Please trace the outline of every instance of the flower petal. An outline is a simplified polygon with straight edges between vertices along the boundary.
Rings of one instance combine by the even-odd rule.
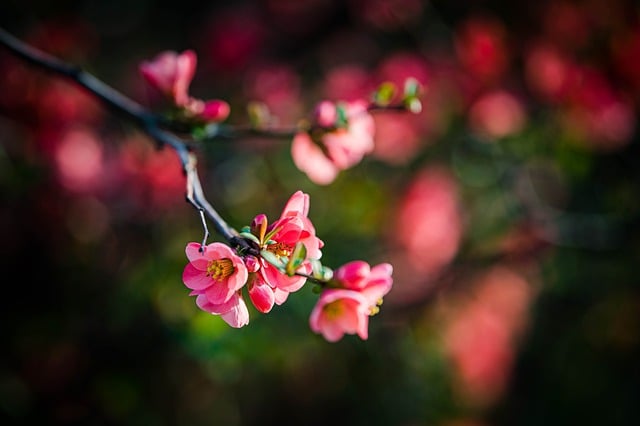
[[[225,313],[221,314],[222,319],[226,322],[231,326],[235,328],[239,328],[249,323],[249,313],[245,302],[243,298],[236,292],[231,300],[235,302],[231,310]]]
[[[186,287],[193,290],[201,290],[206,288],[210,286],[213,282],[210,277],[207,276],[205,271],[200,270],[194,267],[192,263],[188,263],[183,272],[183,281]]]

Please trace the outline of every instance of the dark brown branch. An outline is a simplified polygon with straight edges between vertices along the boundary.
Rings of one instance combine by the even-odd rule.
[[[206,214],[213,222],[219,234],[233,246],[242,250],[248,250],[252,248],[247,241],[239,237],[237,231],[228,225],[208,201],[205,196],[196,170],[197,159],[190,146],[187,142],[168,131],[161,128],[165,123],[162,119],[142,106],[78,67],[62,61],[19,40],[0,27],[0,43],[16,56],[37,67],[59,76],[67,78],[85,89],[104,104],[138,124],[145,133],[155,140],[159,147],[168,146],[175,150],[179,157],[186,179],[186,186],[187,200],[202,214]],[[203,219],[206,241],[208,230]]]

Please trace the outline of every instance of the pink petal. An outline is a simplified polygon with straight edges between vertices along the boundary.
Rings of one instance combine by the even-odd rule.
[[[309,209],[309,195],[299,190],[292,195],[288,201],[283,209],[283,214],[282,212],[281,218],[287,216],[299,214],[305,217],[308,215]]]
[[[187,288],[194,290],[201,290],[211,286],[213,282],[210,277],[206,276],[206,272],[205,272],[194,267],[192,263],[188,263],[183,272],[183,281]]]
[[[269,312],[272,308],[275,302],[275,297],[274,290],[269,286],[260,278],[257,275],[252,284],[250,285],[248,293],[253,304],[257,310],[263,313]]]
[[[208,298],[204,295],[198,295],[196,299],[196,303],[198,307],[204,311],[214,314],[219,315],[227,312],[231,310],[238,302],[232,296],[228,301],[221,304],[214,304],[210,302]]]
[[[235,290],[229,287],[225,281],[217,281],[211,280],[212,284],[211,286],[207,288],[205,294],[211,303],[216,304],[221,304],[228,301],[232,296],[234,294]]]
[[[276,289],[273,289],[274,295],[274,299],[275,303],[279,306],[283,304],[287,299],[290,293],[286,291],[282,290],[278,288],[274,288]]]
[[[307,133],[298,133],[294,138],[292,145],[292,157],[296,167],[308,175],[310,180],[319,185],[325,185],[331,183],[337,176],[338,170],[329,158],[327,158],[319,147],[315,145]]]
[[[335,271],[335,278],[343,284],[345,288],[352,289],[359,289],[363,287],[365,283],[364,280],[370,273],[370,267],[368,263],[359,260],[350,262],[342,266]]]
[[[235,328],[239,328],[249,323],[249,313],[246,305],[242,297],[237,293],[235,293],[235,296],[231,299],[237,301],[231,310],[221,315],[222,319],[226,322],[231,326]]]
[[[206,246],[204,247],[202,252],[200,251],[201,245],[200,243],[191,242],[187,244],[185,251],[188,259],[193,265],[195,267],[205,272],[210,258],[205,255],[206,251]]]

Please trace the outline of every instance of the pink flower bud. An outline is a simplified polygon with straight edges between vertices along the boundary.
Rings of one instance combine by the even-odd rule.
[[[254,280],[249,284],[248,289],[249,296],[253,304],[257,310],[263,313],[269,312],[272,308],[275,302],[275,297],[274,290],[258,275],[254,275]]]
[[[256,257],[249,255],[244,258],[244,261],[248,271],[249,272],[251,273],[256,272],[260,269],[260,263],[258,259]]]

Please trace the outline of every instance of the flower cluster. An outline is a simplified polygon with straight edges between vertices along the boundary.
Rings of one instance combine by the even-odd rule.
[[[368,316],[376,313],[383,296],[392,288],[391,265],[383,263],[372,268],[364,261],[355,261],[345,265],[333,272],[320,264],[321,250],[324,244],[316,235],[314,226],[308,217],[310,196],[298,190],[287,202],[279,219],[270,224],[265,214],[259,214],[239,235],[247,240],[255,250],[252,255],[245,250],[237,251],[225,244],[216,242],[205,246],[198,243],[189,243],[186,248],[186,254],[189,261],[183,272],[183,281],[196,299],[197,306],[204,311],[221,316],[223,320],[233,327],[239,328],[249,323],[249,312],[241,290],[246,287],[249,298],[254,307],[261,313],[269,313],[275,304],[280,305],[286,301],[290,293],[297,291],[310,279],[322,286],[322,293],[311,315],[310,323],[312,330],[323,335],[329,341],[339,340],[345,333],[358,334],[363,340],[368,338]]]
[[[291,149],[293,161],[300,170],[306,173],[313,182],[324,185],[332,182],[340,171],[352,167],[361,161],[364,155],[370,153],[374,147],[374,121],[367,109],[367,104],[363,101],[335,104],[328,101],[323,101],[317,105],[314,116],[314,122],[310,131],[300,132],[294,138]]]
[[[164,51],[151,61],[145,61],[140,66],[140,72],[147,82],[153,87],[158,90],[172,102],[187,119],[204,122],[217,122],[222,121],[228,117],[230,110],[228,103],[222,100],[211,100],[205,101],[189,96],[188,89],[195,73],[197,58],[195,52],[188,50],[180,54],[172,51]]]

